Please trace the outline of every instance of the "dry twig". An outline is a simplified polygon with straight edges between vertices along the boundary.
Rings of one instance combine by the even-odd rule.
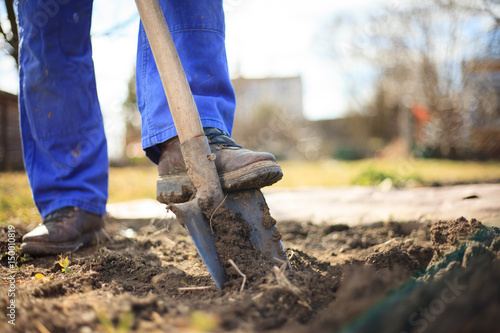
[[[213,288],[213,286],[200,286],[198,287],[182,287],[178,288],[178,290],[183,291],[201,290],[204,290]]]
[[[273,267],[273,270],[278,286],[272,286],[266,288],[280,288],[284,290],[288,291],[294,295],[299,299],[297,303],[312,310],[309,304],[302,294],[299,288],[293,285],[288,279],[285,275],[284,272],[286,265],[283,265],[281,269],[276,266]]]
[[[37,328],[40,333],[50,333],[50,332],[42,323],[37,320],[35,320],[34,323],[35,327]]]
[[[212,219],[217,210],[220,208],[227,198],[228,194],[227,196],[227,193],[222,201],[216,208],[212,213],[209,220],[210,230],[211,228],[212,233],[214,233],[212,226]]]
[[[229,259],[229,262],[243,278],[243,281],[240,289],[240,293],[242,293],[244,286],[246,282],[246,275],[241,272],[241,271],[236,265],[232,259]]]
[[[108,232],[104,229],[102,229],[102,231],[104,235],[108,240],[109,241],[111,242],[109,243],[114,243],[114,241],[110,236]],[[98,239],[100,240],[99,237]]]

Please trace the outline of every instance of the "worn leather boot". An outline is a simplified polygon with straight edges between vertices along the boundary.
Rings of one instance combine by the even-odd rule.
[[[38,226],[30,232],[24,235],[21,246],[24,252],[28,253],[33,256],[55,255],[68,252],[73,252],[97,238],[103,236],[104,220],[103,215],[95,215],[75,207],[64,207],[51,213],[44,218],[42,224]]]
[[[216,155],[215,163],[223,191],[227,192],[248,189],[256,189],[271,185],[280,180],[283,176],[281,168],[272,154],[263,152],[254,152],[241,147],[223,131],[212,127],[205,127],[204,132],[208,139],[211,151]],[[188,201],[195,191],[194,186],[191,184],[181,152],[179,139],[175,137],[161,144],[162,153],[158,164],[159,178],[157,182],[157,200],[168,204]]]

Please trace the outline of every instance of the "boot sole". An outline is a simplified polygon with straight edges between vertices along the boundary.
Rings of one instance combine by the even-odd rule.
[[[64,253],[74,252],[87,245],[93,241],[105,236],[104,229],[100,229],[95,231],[90,232],[83,235],[79,239],[72,242],[65,242],[56,244],[29,242],[21,244],[22,251],[29,254],[32,256],[39,256],[56,255]]]
[[[223,191],[228,192],[250,189],[257,189],[274,184],[282,178],[283,174],[280,166],[271,161],[261,161],[228,173],[219,176]],[[173,175],[160,176],[157,182],[157,201],[168,204],[185,202],[189,200],[195,192],[195,188],[191,183],[189,176],[187,174]]]

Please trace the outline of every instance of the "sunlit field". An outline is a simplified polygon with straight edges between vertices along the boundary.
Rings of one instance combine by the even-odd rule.
[[[280,161],[285,176],[280,182],[272,186],[272,189],[284,191],[288,188],[303,186],[328,186],[375,185],[385,178],[390,178],[399,184],[415,186],[426,186],[436,184],[474,183],[498,181],[500,177],[500,162],[468,162],[441,160],[378,160],[371,159],[356,161]],[[0,220],[3,225],[15,222],[25,222],[29,223],[41,221],[36,208],[33,203],[27,178],[25,172],[6,172],[0,174]],[[109,193],[109,202],[112,203],[143,198],[155,198],[157,171],[154,165],[149,166],[123,167],[114,167],[110,168]]]

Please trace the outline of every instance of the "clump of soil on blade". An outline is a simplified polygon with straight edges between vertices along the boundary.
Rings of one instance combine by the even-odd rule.
[[[264,219],[263,217],[263,222],[262,222],[265,229],[269,229],[276,225],[276,220],[271,216],[269,208],[266,203],[262,203],[260,207],[260,208],[263,213]]]
[[[212,227],[228,242],[220,249],[229,280],[223,292],[216,288],[186,231],[174,221],[162,221],[131,226],[115,221],[108,221],[107,226],[112,242],[106,240],[68,256],[72,273],[62,272],[58,257],[31,258],[18,251],[18,266],[15,270],[16,326],[10,325],[5,311],[0,313],[0,332],[108,332],[120,326],[131,332],[185,331],[246,332],[403,332],[485,332],[496,326],[500,305],[500,233],[498,229],[484,226],[477,221],[462,219],[438,222],[384,223],[356,226],[286,222],[279,225],[291,267],[266,260],[249,242],[249,230],[237,215],[221,210]],[[8,296],[9,284],[1,284],[0,289],[0,306],[5,309],[11,300]],[[243,277],[227,262],[230,258],[248,278],[240,293]],[[7,277],[10,271],[3,256],[0,268],[3,277]],[[6,227],[0,229],[0,247],[6,247]],[[16,241],[27,231],[18,225]],[[124,232],[131,227],[135,233]]]
[[[200,205],[215,235],[215,245],[221,261],[228,277],[228,281],[224,288],[240,287],[243,279],[237,269],[242,270],[247,283],[251,284],[255,282],[259,283],[271,270],[273,264],[263,256],[264,255],[253,246],[250,237],[251,227],[240,213],[234,213],[223,204],[216,207],[208,200],[205,204],[203,201]],[[237,266],[235,267],[229,262],[231,261]]]

